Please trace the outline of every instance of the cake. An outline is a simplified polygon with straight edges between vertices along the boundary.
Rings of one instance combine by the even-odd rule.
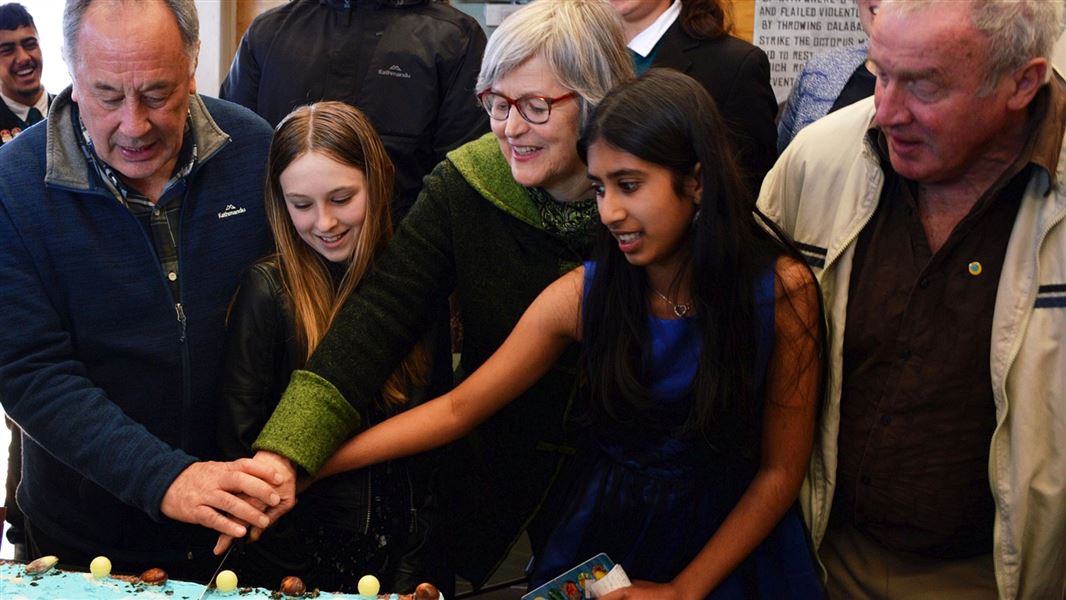
[[[174,580],[167,580],[161,584],[154,585],[143,582],[139,577],[115,575],[98,578],[89,573],[72,571],[53,567],[42,573],[27,573],[27,564],[0,560],[0,597],[4,600],[198,600],[205,588],[204,584]],[[325,600],[415,600],[415,594],[380,594],[376,596],[323,592],[311,590],[299,596],[285,596],[281,592],[257,588],[241,587],[225,593],[211,587],[204,596],[204,600],[276,600],[302,598]],[[444,600],[442,595],[438,594],[439,600]]]

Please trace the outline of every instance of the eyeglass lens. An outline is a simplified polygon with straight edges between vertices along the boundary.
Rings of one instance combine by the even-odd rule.
[[[534,124],[543,124],[549,119],[551,106],[548,99],[540,97],[527,97],[512,101],[498,94],[489,93],[482,95],[482,102],[486,111],[493,120],[504,120],[508,118],[512,102],[517,107],[522,117],[527,121]]]

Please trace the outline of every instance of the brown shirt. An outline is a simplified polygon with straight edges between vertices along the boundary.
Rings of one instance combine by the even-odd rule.
[[[987,190],[935,254],[931,251],[917,209],[917,185],[893,172],[882,133],[872,128],[869,134],[878,149],[886,180],[877,209],[858,237],[850,284],[845,335],[836,496],[832,518],[844,520],[890,548],[933,556],[964,557],[991,552],[994,509],[988,478],[989,445],[996,418],[989,366],[992,318],[1001,268],[1018,207],[1033,169],[1043,169],[1054,175],[1063,134],[1066,97],[1054,84],[1040,92],[1032,107],[1029,141],[1017,161]]]

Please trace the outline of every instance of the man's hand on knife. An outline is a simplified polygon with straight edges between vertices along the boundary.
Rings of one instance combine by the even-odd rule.
[[[296,501],[296,470],[292,462],[280,455],[267,451],[260,451],[251,459],[241,459],[255,463],[257,469],[274,473],[271,487],[272,495],[266,498],[260,495],[246,493],[240,500],[244,503],[255,507],[257,514],[254,520],[244,520],[244,524],[251,527],[249,537],[252,542],[259,539],[263,529],[274,523],[294,506]],[[243,537],[248,529],[227,531],[214,527],[220,534],[213,552],[218,556],[228,549],[235,538]],[[262,515],[266,520],[257,518]]]
[[[279,488],[286,479],[269,462],[242,459],[231,462],[197,462],[190,465],[176,477],[165,493],[159,508],[164,515],[178,521],[202,525],[226,535],[241,537],[247,532],[247,525],[264,526],[270,523],[269,511],[284,501]]]

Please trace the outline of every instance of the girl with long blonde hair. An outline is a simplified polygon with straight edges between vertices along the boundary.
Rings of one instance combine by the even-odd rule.
[[[296,109],[276,127],[269,154],[265,198],[267,215],[276,243],[276,252],[248,269],[230,308],[218,442],[227,458],[252,455],[252,443],[277,405],[293,370],[302,367],[330,327],[334,317],[393,234],[390,213],[394,168],[371,124],[360,110],[339,102],[323,102]],[[396,568],[416,527],[418,498],[407,464],[396,462],[325,480],[303,494],[298,508],[256,543],[247,545],[238,559],[243,582],[272,588],[283,575],[300,575],[310,587],[353,592],[360,575],[373,572],[392,590]],[[404,360],[382,387],[378,401],[361,409],[363,425],[382,420],[407,404],[412,391],[425,383],[426,352],[419,346]]]

